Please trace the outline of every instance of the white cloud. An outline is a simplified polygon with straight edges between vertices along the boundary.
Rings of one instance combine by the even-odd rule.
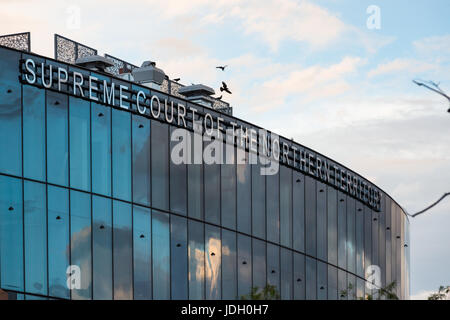
[[[405,72],[410,74],[419,73],[432,70],[437,70],[439,66],[434,64],[414,59],[399,58],[382,64],[380,64],[375,68],[368,72],[368,76],[371,77],[388,74],[395,73],[400,73],[405,74]]]
[[[450,34],[447,35],[430,37],[419,40],[413,42],[415,49],[420,53],[426,55],[436,55],[436,54],[444,56],[445,55],[450,55]]]

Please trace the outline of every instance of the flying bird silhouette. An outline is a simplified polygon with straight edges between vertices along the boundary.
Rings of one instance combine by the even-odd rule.
[[[222,92],[224,91],[230,94],[232,94],[232,93],[229,89],[226,83],[222,81],[222,86],[220,87],[220,91]]]
[[[180,81],[180,78],[174,78],[173,81],[178,82]]]
[[[223,72],[228,65],[223,65],[225,66],[216,66],[217,69],[221,69]]]
[[[217,100],[221,100],[222,99],[222,95],[216,98]]]

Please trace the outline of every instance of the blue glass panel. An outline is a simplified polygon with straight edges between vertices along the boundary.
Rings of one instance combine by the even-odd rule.
[[[221,167],[221,194],[222,226],[231,229],[236,230],[236,164],[222,164]],[[225,155],[227,163],[235,163],[234,147],[232,152],[226,152],[230,145],[227,145],[225,149],[226,154]]]
[[[327,250],[327,190],[325,184],[321,183],[322,182],[317,182],[316,186],[317,186],[316,192],[317,192],[316,196],[317,204],[317,258],[326,261],[328,257]],[[320,294],[320,291],[317,292]]]
[[[258,237],[264,239],[266,238],[266,210],[265,201],[266,179],[265,175],[262,175],[260,171],[262,166],[259,164],[257,165],[252,165],[252,228],[252,232],[253,236]]]
[[[345,269],[347,265],[347,245],[346,241],[347,237],[347,230],[346,201],[347,199],[345,195],[338,191],[338,266]]]
[[[13,52],[2,48],[0,51],[0,138],[0,148],[2,156],[0,158],[0,172],[20,176],[22,175],[22,158],[21,109],[21,87],[18,76],[20,53]]]
[[[221,299],[221,244],[220,229],[216,227],[208,225],[205,225],[205,277],[206,299],[215,300]]]
[[[138,206],[133,206],[133,227],[134,271],[134,299],[138,300],[145,299],[152,299],[151,258],[151,245],[152,241],[151,232],[151,213],[150,209],[145,208]]]
[[[319,261],[317,263],[317,299],[320,300],[327,300],[327,295],[328,297],[327,291],[328,287],[327,282],[327,275],[328,273],[327,264]]]
[[[251,165],[247,163],[249,162],[249,157],[247,152],[245,152],[245,158],[243,159],[239,159],[239,163],[245,162],[245,164],[236,164],[237,170],[237,227],[238,231],[244,233],[251,234],[251,225],[252,227],[251,218],[251,203],[252,205],[251,196]],[[244,152],[238,152],[238,156],[244,156]]]
[[[328,300],[337,300],[338,298],[338,277],[337,268],[331,265],[328,265]]]
[[[222,299],[237,299],[237,272],[236,268],[237,264],[236,247],[236,233],[231,231],[225,230],[223,228],[222,233]]]
[[[332,187],[327,186],[327,216],[328,238],[328,261],[330,264],[337,265],[338,260],[337,256],[338,252],[338,246],[337,248],[338,239],[337,226],[338,222],[337,213],[337,191]]]
[[[338,289],[339,299],[342,300],[348,300],[349,296],[348,295],[348,289],[347,276],[347,272],[344,271],[340,269],[338,269]]]
[[[267,243],[267,283],[275,287],[278,293],[280,292],[280,247],[272,244]]]
[[[362,204],[358,203],[356,213],[356,217],[355,222],[356,220],[356,272],[359,277],[364,277],[364,213],[362,208]]]
[[[47,91],[47,178],[48,182],[64,186],[68,186],[68,181],[69,177],[68,172],[69,155],[68,148],[68,97],[62,94],[56,93],[51,91]]]
[[[317,220],[316,203],[316,181],[312,178],[306,175],[305,180],[305,215],[306,237],[306,253],[310,255],[315,257],[317,253],[317,228],[316,224]]]
[[[45,181],[46,176],[45,133],[45,91],[36,87],[24,86],[23,91],[23,138],[24,176],[28,178],[43,181]]]
[[[48,256],[49,290],[49,294],[54,297],[70,299],[70,293],[66,283],[67,278],[66,271],[69,264],[69,214],[69,193],[67,189],[55,187],[48,185]]]
[[[304,175],[294,170],[293,175],[293,248],[299,251],[304,252],[305,248],[305,192],[304,185],[305,187]]]
[[[25,243],[25,286],[26,292],[47,295],[47,224],[46,189],[45,184],[26,181],[24,183],[24,221]]]
[[[170,243],[169,220],[169,215],[165,213],[152,210],[152,233],[153,273],[153,297],[155,300],[162,299],[170,299]]]
[[[238,287],[238,296],[241,297],[250,294],[252,283],[252,277],[251,272],[252,272],[251,238],[242,234],[238,234]]]
[[[24,291],[23,251],[23,217],[22,194],[22,184],[21,180],[0,175],[0,265],[1,279],[0,283],[2,288],[18,291]]]
[[[131,201],[131,114],[127,112],[114,109],[112,111],[112,155],[113,175],[112,179],[113,183],[113,197],[121,199]]]
[[[70,133],[69,137],[70,141],[70,183],[72,188],[88,191],[90,191],[91,179],[90,172],[90,113],[90,103],[84,100],[72,97],[69,97],[69,122]]]
[[[266,192],[267,228],[267,240],[272,242],[279,243],[280,239],[280,225],[279,202],[279,177],[280,179],[279,172],[274,175],[266,175]]]
[[[194,300],[199,300],[204,299],[205,293],[204,281],[205,271],[204,230],[204,226],[202,223],[190,220],[189,221],[188,228],[189,246],[188,250],[189,268],[189,299]]]
[[[177,164],[173,161],[170,161],[170,207],[172,212],[178,213],[183,215],[187,215],[187,167],[186,163],[188,159],[188,154],[187,150],[183,149],[184,154],[182,153],[178,154],[177,156],[184,159],[185,163]],[[176,129],[177,135],[171,136],[171,141],[170,143],[172,152],[174,145],[181,143],[186,147],[190,145],[186,142],[188,136],[187,131],[183,131],[180,136],[179,129],[171,126],[171,133],[175,132]],[[175,137],[179,138],[181,136],[182,141],[176,140],[177,141],[172,141]]]
[[[114,299],[119,300],[127,300],[133,298],[133,287],[132,274],[133,270],[132,265],[133,261],[132,256],[133,252],[132,251],[132,218],[131,205],[120,201],[113,201],[113,261],[114,289]]]
[[[257,287],[259,289],[263,289],[266,285],[266,243],[263,241],[255,239],[252,239],[253,243],[252,244],[253,268],[252,272],[253,278],[253,287]]]
[[[216,164],[204,164],[204,188],[205,196],[204,200],[205,216],[205,221],[215,224],[220,224],[220,173],[220,165]]]
[[[288,247],[292,247],[292,182],[292,171],[293,170],[281,165],[280,170],[280,231],[281,245]]]
[[[151,188],[150,184],[151,182],[150,173],[151,167],[150,152],[150,120],[141,116],[133,115],[132,118],[132,130],[133,152],[133,202],[145,205],[150,205],[151,195]]]
[[[112,265],[113,260],[112,251],[112,217],[111,200],[103,197],[93,196],[92,200],[93,216],[93,298],[97,300],[108,300],[112,299],[112,280],[113,282]]]
[[[91,117],[92,121],[92,191],[95,193],[110,196],[111,194],[111,108],[98,104],[92,102],[91,109],[92,113]]]
[[[203,166],[199,164],[190,164],[187,169],[188,171],[188,216],[194,218],[199,219],[203,219]]]
[[[356,231],[355,200],[349,197],[348,196],[347,207],[347,246],[346,251],[347,249],[347,269],[349,272],[356,273]]]
[[[304,300],[305,298],[305,279],[306,281],[305,274],[305,256],[302,254],[298,253],[294,253],[294,271],[293,269],[294,275],[294,299],[297,300]]]
[[[316,264],[316,260],[312,258],[308,257],[306,257],[306,300],[316,300],[317,298],[317,277]]]
[[[70,199],[71,243],[71,265],[75,265],[79,267],[81,276],[80,289],[72,289],[72,299],[92,299],[92,280],[91,276],[92,272],[91,231],[91,196],[85,193],[74,191],[70,191]]]
[[[293,297],[293,260],[292,251],[281,247],[281,280],[280,295],[281,299],[286,300],[291,300]]]
[[[169,209],[169,138],[168,125],[152,120],[152,132],[151,136],[152,146],[152,152],[151,156],[152,160],[152,203],[154,207],[167,210]]]
[[[187,234],[187,219],[173,215],[171,217],[171,277],[172,299],[188,299],[188,279]]]

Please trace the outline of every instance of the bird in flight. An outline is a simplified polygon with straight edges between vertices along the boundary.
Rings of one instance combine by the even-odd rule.
[[[223,72],[227,66],[228,65],[223,65],[225,66],[216,66],[217,69],[221,69]]]
[[[216,98],[217,100],[221,100],[222,99],[222,95]]]
[[[180,81],[180,78],[177,78],[173,79],[173,81],[178,82]]]
[[[229,89],[226,83],[222,81],[222,86],[220,88],[221,93],[223,91],[224,91],[230,94],[232,94],[232,93]]]

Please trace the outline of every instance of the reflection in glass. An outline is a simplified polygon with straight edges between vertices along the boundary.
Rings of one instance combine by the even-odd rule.
[[[170,243],[169,220],[169,214],[164,213],[153,210],[152,213],[152,243],[153,263],[152,267],[153,277],[152,275],[153,283],[153,299],[158,300],[170,299]]]
[[[346,196],[339,192],[338,193],[338,266],[345,269],[347,265],[347,248],[346,244],[347,240],[346,241],[347,233],[347,225],[346,204],[347,200]]]
[[[239,232],[242,232],[247,234],[251,234],[251,186],[251,168],[248,158],[248,152],[243,153],[242,149],[240,152],[237,152],[239,157],[243,157],[243,159],[238,159],[238,163],[244,163],[236,165],[237,175],[237,228]]]
[[[354,273],[356,272],[356,257],[355,253],[356,249],[355,244],[356,246],[356,236],[355,227],[356,223],[355,200],[349,197],[348,196],[347,209],[347,238],[346,240],[347,244],[346,248],[347,252],[347,271]]]
[[[243,234],[238,234],[238,262],[237,260],[238,266],[238,296],[240,297],[244,295],[248,295],[250,292],[252,284],[251,273],[252,268],[251,253],[251,238],[247,236],[241,235]]]
[[[294,271],[293,269],[294,276],[293,274],[294,282],[294,299],[297,300],[304,300],[305,298],[305,279],[306,281],[305,274],[305,257],[303,254],[297,253],[294,252]]]
[[[113,185],[113,196],[116,198],[131,201],[131,114],[127,112],[114,109],[112,111],[112,155],[113,175],[112,179]]]
[[[228,300],[233,299],[237,299],[237,272],[236,267],[237,263],[236,248],[236,233],[234,232],[223,229],[222,232],[222,294],[222,298]]]
[[[23,91],[23,161],[24,159],[23,168],[25,177],[36,180],[45,181],[46,173],[45,142],[45,91],[35,87],[28,86],[24,86]]]
[[[47,294],[47,243],[46,188],[44,184],[26,181],[24,181],[24,223],[25,245],[25,289],[27,292],[45,295]]]
[[[216,227],[208,225],[205,225],[205,275],[206,299],[212,300],[216,300],[221,299],[221,244],[220,229]]]
[[[8,137],[0,139],[0,148],[1,152],[0,161],[0,172],[20,176],[22,175],[22,156],[21,101],[21,86],[18,80],[17,75],[20,53],[12,52],[8,50],[1,50],[0,55],[0,137]]]
[[[64,186],[68,186],[69,173],[68,166],[69,161],[68,138],[68,96],[51,91],[47,91],[47,175],[48,182]]]
[[[70,141],[70,184],[72,188],[78,189],[86,191],[90,191],[91,182],[90,169],[91,154],[90,149],[90,102],[77,98],[69,97],[69,122],[70,133],[69,137]]]
[[[189,299],[194,300],[200,300],[205,298],[204,288],[205,260],[204,239],[204,227],[202,223],[193,220],[189,220],[188,228],[189,232],[189,247],[188,251],[189,265]]]
[[[151,146],[150,135],[151,128],[150,127],[150,120],[141,116],[136,115],[132,115],[132,121],[133,161],[132,165],[133,171],[133,202],[145,205],[150,205],[151,195],[151,185],[150,187],[151,180],[150,175],[151,165],[150,150]]]
[[[317,244],[317,229],[316,222],[317,218],[316,205],[316,181],[312,178],[308,176],[305,176],[305,197],[306,201],[305,208],[306,244],[306,253],[310,255],[315,257],[317,253],[316,251],[317,249],[316,242]]]
[[[91,113],[92,125],[92,192],[109,196],[111,195],[111,108],[96,103],[92,103]]]
[[[266,175],[266,192],[267,228],[267,240],[275,243],[279,243],[280,239],[280,227],[279,204],[279,172],[274,175]]]
[[[292,234],[291,230],[292,226],[292,171],[293,170],[281,165],[280,172],[280,229],[281,245],[288,247],[292,247]]]
[[[328,288],[327,274],[328,274],[327,264],[324,263],[320,261],[317,261],[317,299],[320,300],[327,300],[327,296],[328,296],[327,292]]]
[[[170,205],[171,211],[179,214],[186,215],[187,211],[187,168],[188,154],[185,149],[183,149],[184,155],[182,152],[177,156],[184,160],[184,163],[178,164],[174,164],[176,163],[170,160]],[[173,150],[172,147],[176,144],[182,144],[186,147],[190,145],[187,142],[187,131],[183,131],[180,136],[181,136],[182,141],[170,141],[171,149],[169,150]],[[171,133],[178,128],[171,127]]]
[[[113,260],[112,253],[112,217],[111,200],[103,197],[93,196],[92,201],[93,213],[93,299],[100,300],[108,300],[112,299],[112,282],[113,278],[112,269],[112,264]]]
[[[225,149],[225,155],[226,163],[221,166],[221,198],[222,208],[221,206],[222,214],[222,226],[231,229],[236,230],[236,177],[237,179],[236,170],[236,164],[225,164],[228,163],[235,163],[235,150],[233,147],[232,151],[228,152],[228,148],[232,145],[226,145],[224,149]]]
[[[305,194],[304,185],[305,183],[303,175],[296,171],[294,171],[293,174],[293,249],[303,252],[305,251]]]
[[[187,246],[187,219],[173,215],[170,218],[171,228],[170,232],[171,236],[171,277],[172,299],[180,300],[184,300],[188,299],[188,264],[187,253],[188,255]]]
[[[152,297],[152,283],[151,260],[152,247],[151,246],[152,242],[151,223],[151,213],[150,209],[138,206],[133,206],[133,246],[134,252],[133,256],[134,260],[134,299],[138,300],[151,299]]]
[[[68,190],[64,188],[60,188],[48,185],[48,253],[49,295],[66,299],[70,298],[70,293],[66,283],[67,279],[66,270],[69,263],[69,242],[70,238],[69,233],[69,194]]]
[[[266,239],[266,221],[265,214],[266,208],[265,201],[266,179],[265,175],[261,175],[260,169],[262,168],[260,164],[254,165],[251,166],[252,172],[252,232],[253,236],[258,237],[262,239]]]
[[[281,299],[286,300],[291,300],[293,297],[293,270],[292,251],[281,247],[281,284],[280,293]]]
[[[335,265],[339,264],[337,256],[338,250],[337,248],[338,240],[337,223],[338,225],[337,210],[337,191],[333,187],[327,186],[327,221],[328,233],[327,231],[328,239],[328,263]],[[336,276],[336,284],[337,282],[337,274]]]
[[[315,300],[317,297],[316,292],[317,294],[317,281],[316,264],[316,260],[312,258],[308,257],[306,257],[306,300]]]
[[[167,210],[169,209],[169,152],[169,136],[168,125],[157,121],[152,120],[151,124],[152,128],[151,140],[152,142],[151,162],[152,182],[151,181],[152,189],[152,203],[154,207]]]
[[[81,278],[81,288],[72,290],[72,299],[80,300],[92,298],[92,285],[91,276],[92,272],[91,245],[91,196],[85,193],[76,191],[70,191],[70,204],[71,258],[71,265],[75,265],[80,268]]]
[[[253,276],[253,287],[257,287],[260,289],[264,288],[266,284],[266,244],[263,240],[252,239],[253,243],[252,242],[253,248],[252,252],[253,256],[253,268],[252,272]]]
[[[119,201],[113,201],[113,263],[114,285],[114,300],[127,300],[133,298],[132,263],[132,216],[131,207],[129,204]]]
[[[328,300],[338,300],[338,273],[337,268],[331,265],[328,265],[328,282],[327,280],[328,286]]]
[[[23,233],[22,186],[21,180],[0,175],[0,255],[1,287],[5,289],[9,289],[17,291],[24,291],[23,248]]]
[[[317,258],[322,260],[326,262],[328,257],[327,250],[327,190],[325,184],[320,182],[315,183],[317,187],[316,191],[317,207]],[[319,290],[318,295],[322,294]]]
[[[280,292],[280,247],[269,243],[267,245],[267,283],[270,285],[275,286],[277,292]]]

